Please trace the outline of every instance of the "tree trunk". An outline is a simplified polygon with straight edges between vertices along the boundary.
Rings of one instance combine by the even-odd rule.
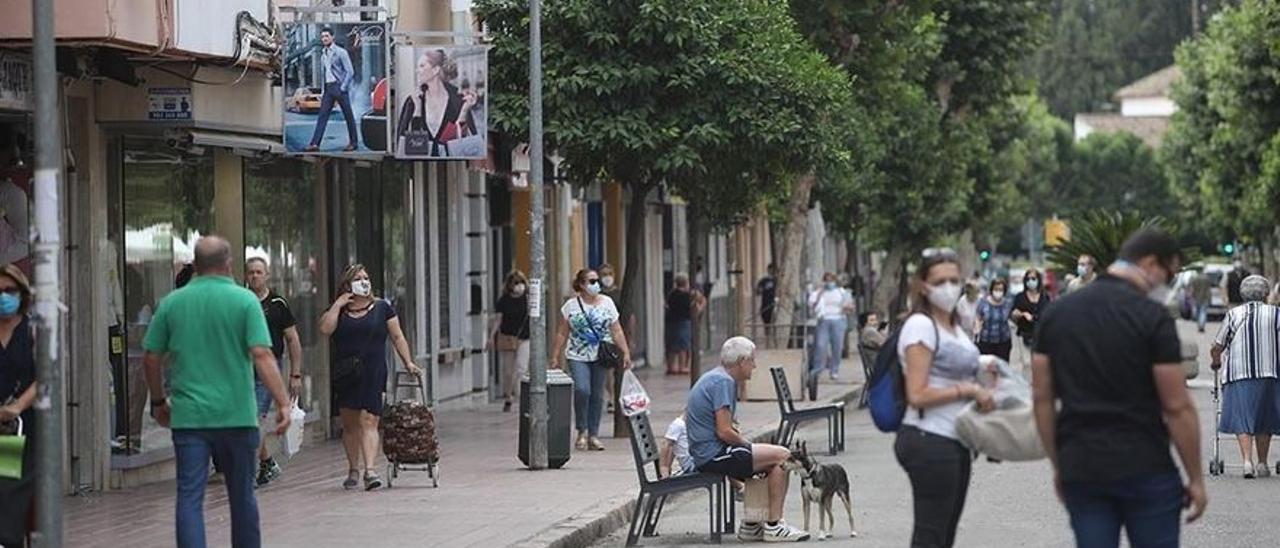
[[[902,304],[903,281],[905,274],[905,263],[906,253],[905,248],[897,245],[891,247],[881,266],[879,274],[876,280],[872,301],[872,310],[885,315],[885,320],[893,325],[897,325],[897,316],[906,308]]]
[[[621,301],[618,305],[621,325],[625,327],[631,325],[631,318],[636,317],[641,307],[642,277],[641,270],[646,244],[645,232],[646,200],[652,186],[648,184],[634,184],[628,186],[632,191],[631,200],[627,208],[625,232],[626,232],[626,256],[621,289]],[[630,432],[628,422],[624,414],[618,411],[619,407],[615,405],[613,434],[615,438],[630,437]],[[613,394],[621,395],[621,382],[623,374],[614,374]],[[636,337],[636,332],[625,333],[630,350],[635,350],[636,345],[632,338]],[[651,362],[650,366],[657,365]]]
[[[980,269],[980,262],[973,228],[967,228],[957,236],[957,253],[959,257],[962,278],[967,279],[976,271]]]
[[[697,257],[702,254],[701,246],[704,240],[698,207],[691,203],[687,209],[686,222],[689,243],[687,247],[689,264],[695,266]],[[706,323],[701,315],[696,315],[692,318],[690,359],[689,368],[689,379],[691,387],[696,383],[701,374],[700,357],[702,346],[702,328]],[[691,278],[691,284],[695,291],[700,292],[704,291],[705,287],[699,287]],[[708,307],[701,314],[709,314],[710,295],[703,295],[707,299]],[[691,272],[689,276],[695,276]]]
[[[1260,241],[1262,268],[1262,274],[1275,284],[1278,267],[1280,267],[1277,263],[1277,240],[1275,231],[1264,234]]]
[[[778,294],[776,302],[775,325],[790,337],[792,328],[794,306],[802,287],[800,276],[801,259],[808,222],[808,207],[811,193],[816,183],[816,176],[811,173],[799,177],[792,187],[791,197],[787,210],[787,221],[782,244],[782,262],[777,281]]]

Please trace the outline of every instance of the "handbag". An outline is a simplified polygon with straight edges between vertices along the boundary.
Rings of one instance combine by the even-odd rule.
[[[18,417],[16,435],[0,435],[0,478],[5,478],[19,480],[23,478],[23,460],[26,443],[26,438],[23,432],[22,418]]]
[[[996,409],[986,413],[979,412],[976,403],[969,404],[955,421],[957,439],[969,449],[995,459],[1013,462],[1041,460],[1046,456],[1041,443],[1029,394],[1029,386],[1021,376],[1011,371],[1007,363],[996,358],[997,369],[1001,376],[995,389]]]
[[[510,352],[518,350],[521,340],[517,336],[498,333],[496,340],[496,346],[498,351]]]
[[[623,362],[623,358],[621,350],[617,345],[609,341],[604,340],[604,336],[599,331],[597,327],[587,314],[580,297],[577,301],[585,319],[599,341],[598,346],[598,350],[596,363],[605,368],[615,368],[621,366]]]

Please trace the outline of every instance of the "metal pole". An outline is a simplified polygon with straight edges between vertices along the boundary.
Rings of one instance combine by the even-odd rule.
[[[530,337],[531,345],[529,396],[530,429],[529,468],[533,470],[545,469],[548,465],[547,355],[546,342],[546,294],[544,281],[546,269],[544,233],[543,136],[542,111],[542,74],[540,16],[540,0],[530,0],[530,56],[529,77],[530,123],[529,142],[531,206],[530,210],[531,275]]]
[[[38,425],[36,429],[36,530],[33,540],[38,547],[60,547],[62,543],[61,515],[63,406],[61,373],[58,363],[59,311],[60,283],[59,277],[60,228],[59,186],[61,178],[62,148],[58,110],[59,88],[57,77],[53,6],[53,0],[33,0],[33,68],[34,74],[36,158],[34,184],[34,220],[32,233],[35,268],[35,317],[37,324],[37,368],[38,394],[35,403]]]

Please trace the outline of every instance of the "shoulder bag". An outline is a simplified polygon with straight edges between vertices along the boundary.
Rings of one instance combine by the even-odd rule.
[[[353,356],[336,360],[333,367],[331,383],[339,386],[358,382],[363,375],[364,363],[362,358],[364,351],[374,339],[375,330],[371,330],[365,342]],[[372,308],[376,308],[378,301],[374,301],[366,315],[374,313]],[[345,309],[341,313],[346,314]]]
[[[623,362],[623,356],[621,350],[615,343],[605,340],[602,334],[586,312],[583,304],[581,298],[576,298],[585,320],[596,335],[599,341],[597,359],[595,363],[605,368],[615,368],[621,366]]]

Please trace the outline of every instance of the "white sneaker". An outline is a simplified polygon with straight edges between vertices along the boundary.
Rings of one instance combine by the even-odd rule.
[[[1245,461],[1243,469],[1243,478],[1248,479],[1255,479],[1256,468],[1253,462]]]
[[[1268,478],[1271,474],[1271,470],[1269,466],[1264,462],[1259,462],[1256,466],[1256,476],[1259,478]]]
[[[779,521],[776,525],[770,526],[766,524],[763,528],[763,538],[764,542],[798,542],[807,540],[811,537],[809,533],[789,525],[784,521]]]
[[[738,539],[745,542],[760,541],[764,539],[764,529],[761,523],[751,523],[743,522],[740,527],[737,534]]]

